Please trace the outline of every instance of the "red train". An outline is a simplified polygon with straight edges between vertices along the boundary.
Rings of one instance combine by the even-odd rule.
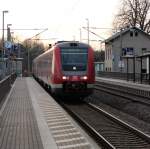
[[[56,44],[50,49],[33,60],[33,73],[34,77],[44,84],[45,86],[51,90],[51,92],[58,95],[58,94],[71,95],[69,94],[78,95],[82,97],[86,96],[92,93],[95,80],[94,60],[94,56],[93,49],[88,45],[84,43],[72,41],[67,41],[69,42],[61,42]]]

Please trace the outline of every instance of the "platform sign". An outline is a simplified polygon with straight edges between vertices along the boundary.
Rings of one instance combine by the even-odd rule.
[[[122,56],[131,55],[133,55],[134,51],[134,50],[131,46],[130,48],[128,47],[126,48],[122,48]]]
[[[9,41],[5,41],[4,45],[6,49],[10,49],[12,47],[12,43]]]

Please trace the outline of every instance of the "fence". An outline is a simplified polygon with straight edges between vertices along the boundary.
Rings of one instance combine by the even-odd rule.
[[[5,59],[0,59],[0,81],[4,79],[8,76],[12,74],[13,73],[17,72],[17,65],[16,61],[7,59],[8,58],[3,58]]]
[[[1,80],[0,83],[0,105],[3,105],[1,104],[4,98],[9,91],[11,87],[11,86],[15,80],[16,78],[16,74],[14,73],[6,77],[4,78],[6,79]]]

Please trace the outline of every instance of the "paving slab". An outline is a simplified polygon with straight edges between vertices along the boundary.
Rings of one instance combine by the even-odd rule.
[[[58,105],[54,99],[31,77],[25,78],[18,77],[15,82],[0,111],[0,149],[101,149],[86,132],[65,112],[63,108]]]
[[[43,147],[37,123],[33,109],[32,103],[30,98],[29,93],[26,82],[26,78],[17,78],[12,88],[10,93],[7,98],[1,110],[0,111],[0,149],[43,149]]]

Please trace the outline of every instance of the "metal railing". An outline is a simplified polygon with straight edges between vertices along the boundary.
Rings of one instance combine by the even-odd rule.
[[[1,108],[1,104],[4,98],[7,94],[11,88],[11,86],[15,80],[16,78],[16,74],[14,73],[6,77],[4,78],[6,79],[1,80],[0,83],[0,106]]]
[[[16,61],[7,59],[6,58],[4,59],[0,59],[0,81],[4,79],[8,76],[11,75],[11,74],[16,72],[17,64],[16,66]]]

